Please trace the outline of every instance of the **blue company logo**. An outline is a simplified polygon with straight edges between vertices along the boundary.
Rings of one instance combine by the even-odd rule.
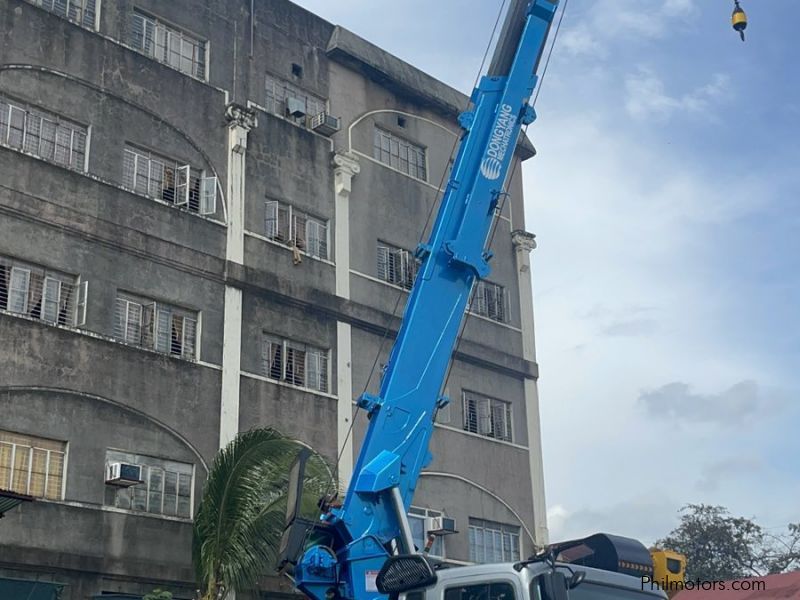
[[[517,117],[512,114],[512,107],[507,104],[503,104],[500,109],[495,125],[490,138],[489,145],[484,158],[481,163],[480,171],[485,178],[489,180],[493,180],[498,179],[502,170],[503,163],[510,144],[515,125],[517,121]]]
[[[480,169],[485,179],[494,180],[498,178],[502,167],[502,164],[497,158],[487,157],[482,161]]]

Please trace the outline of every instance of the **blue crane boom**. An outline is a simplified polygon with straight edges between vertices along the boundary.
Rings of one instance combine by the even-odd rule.
[[[487,76],[482,77],[471,97],[471,109],[458,117],[463,133],[429,240],[416,249],[421,264],[377,395],[363,394],[357,404],[368,412],[369,424],[343,504],[326,512],[319,527],[325,541],[311,544],[296,563],[294,573],[296,586],[307,595],[318,600],[341,597],[357,600],[382,597],[375,589],[375,574],[393,553],[415,553],[406,515],[423,468],[430,463],[429,441],[432,434],[435,411],[449,401],[440,395],[474,282],[489,275],[489,235],[522,126],[533,121],[536,113],[528,103],[537,81],[536,71],[559,0],[519,0],[511,6]]]

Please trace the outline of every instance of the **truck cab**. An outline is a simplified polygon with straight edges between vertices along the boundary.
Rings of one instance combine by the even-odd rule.
[[[543,576],[551,571],[551,566],[544,562],[536,562],[517,569],[514,563],[493,564],[447,568],[436,570],[437,580],[435,584],[423,590],[411,591],[401,595],[402,600],[552,600],[543,583]],[[555,569],[568,575],[577,571],[585,572],[585,578],[575,587],[568,591],[569,600],[666,600],[667,595],[655,586],[651,589],[650,584],[643,584],[641,578],[617,572],[556,562]]]

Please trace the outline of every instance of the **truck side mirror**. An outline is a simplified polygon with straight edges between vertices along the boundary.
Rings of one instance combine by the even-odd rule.
[[[541,575],[541,588],[543,600],[568,600],[568,584],[567,579],[563,573],[558,571],[550,571]]]
[[[586,577],[586,571],[575,571],[570,578],[568,584],[568,589],[571,590],[575,588],[583,582]]]
[[[395,595],[412,590],[428,587],[435,584],[438,578],[432,566],[424,556],[420,554],[396,555],[388,558],[376,577],[376,587],[381,594]]]

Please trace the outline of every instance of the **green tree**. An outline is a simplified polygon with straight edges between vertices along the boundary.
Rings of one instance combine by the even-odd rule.
[[[217,454],[208,477],[194,523],[193,540],[193,561],[202,600],[223,600],[230,590],[241,590],[254,586],[260,577],[274,572],[279,542],[283,529],[286,510],[289,470],[302,446],[271,429],[253,429],[238,436]],[[307,462],[303,514],[313,515],[317,511],[316,502],[332,484],[331,475],[323,460],[317,455]]]
[[[155,589],[148,593],[143,596],[142,600],[172,600],[173,596],[171,592],[159,589]]]
[[[731,516],[725,507],[700,504],[690,504],[681,509],[682,514],[679,526],[664,538],[656,542],[656,547],[674,550],[687,556],[686,579],[724,580],[778,573],[800,568],[800,524],[789,524],[785,533],[774,534],[767,531],[750,519]]]

